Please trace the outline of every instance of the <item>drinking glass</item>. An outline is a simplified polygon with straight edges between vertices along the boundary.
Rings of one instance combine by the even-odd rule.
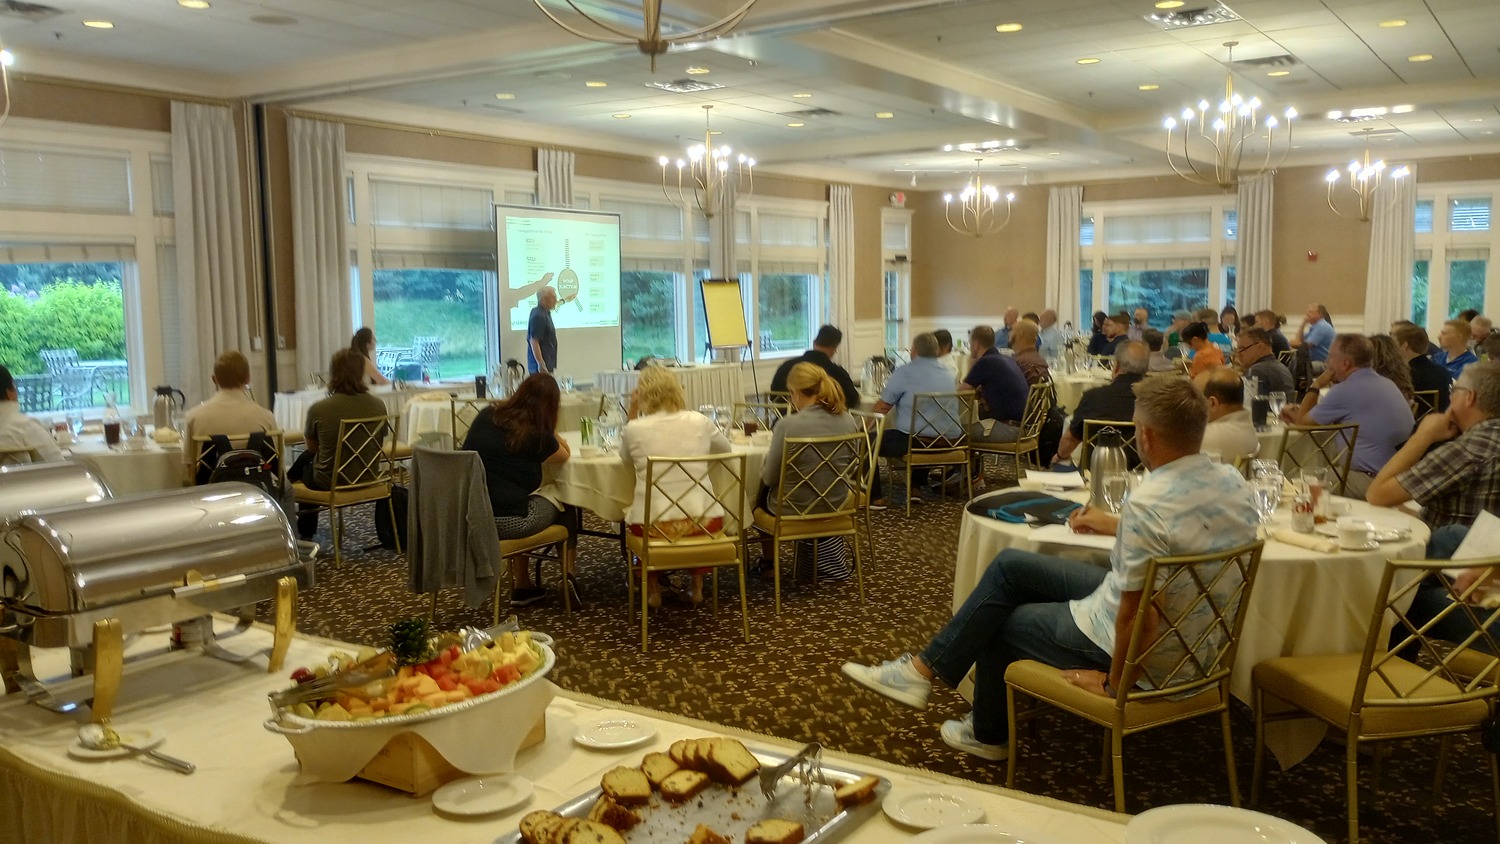
[[[84,415],[80,412],[69,412],[66,417],[69,426],[75,439],[81,436],[84,426]]]
[[[733,426],[733,411],[732,407],[724,405],[716,405],[711,407],[712,413],[711,418],[715,421],[717,426],[722,434],[727,438]]]
[[[1278,424],[1281,413],[1286,404],[1287,397],[1285,392],[1279,391],[1269,393],[1267,397],[1270,420],[1271,425]]]
[[[561,388],[564,393],[570,394],[574,392],[575,386],[575,382],[573,376],[569,375],[563,375],[561,381]]]
[[[1127,473],[1122,472],[1115,472],[1107,474],[1103,481],[1103,493],[1106,507],[1112,513],[1119,513],[1124,503],[1129,490]]]
[[[1282,479],[1278,476],[1263,476],[1255,479],[1252,484],[1255,505],[1261,525],[1269,525],[1273,515],[1280,502],[1282,486]]]
[[[1280,477],[1282,474],[1279,464],[1277,460],[1262,458],[1258,458],[1251,461],[1251,479],[1257,479],[1261,477],[1274,475]]]
[[[753,436],[760,429],[760,421],[754,409],[748,409],[743,413],[742,424],[742,428],[747,436]]]

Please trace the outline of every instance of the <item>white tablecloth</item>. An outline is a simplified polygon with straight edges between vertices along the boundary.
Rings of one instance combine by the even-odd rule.
[[[1109,383],[1110,375],[1107,370],[1095,370],[1086,373],[1054,374],[1054,382],[1059,406],[1070,412],[1075,409],[1083,393],[1090,389]]]
[[[1280,656],[1356,652],[1363,647],[1386,558],[1421,559],[1430,531],[1421,521],[1399,510],[1375,507],[1361,501],[1349,501],[1352,515],[1368,515],[1377,522],[1411,529],[1410,539],[1386,543],[1369,552],[1341,551],[1327,555],[1272,540],[1266,544],[1241,639],[1231,684],[1234,695],[1247,704],[1252,701],[1251,671],[1256,663]],[[1051,540],[1037,538],[1037,531],[1027,525],[1008,523],[966,512],[961,523],[956,565],[953,607],[957,611],[999,551],[1012,548],[1108,565],[1109,548],[1101,537],[1054,536]],[[1301,721],[1268,725],[1267,744],[1284,767],[1294,765],[1311,753],[1324,733],[1321,724]],[[1279,526],[1289,526],[1289,502],[1285,502],[1276,517]],[[1072,493],[1073,500],[1086,501],[1086,493]]]
[[[427,798],[418,799],[371,783],[297,784],[298,766],[288,741],[261,729],[268,712],[265,694],[287,686],[286,674],[268,675],[261,656],[238,666],[197,654],[181,652],[128,668],[116,710],[115,725],[144,727],[167,736],[162,751],[198,764],[198,772],[188,777],[132,758],[103,761],[74,761],[65,751],[85,717],[50,713],[13,694],[0,701],[0,841],[88,840],[97,844],[258,841],[280,844],[361,844],[399,841],[486,844],[511,831],[525,812],[556,806],[597,786],[603,772],[684,738],[726,733],[743,737],[753,749],[795,750],[794,743],[652,711],[630,710],[629,717],[654,726],[657,735],[648,745],[617,753],[584,750],[570,740],[578,724],[608,716],[610,704],[560,691],[547,711],[547,740],[517,755],[516,771],[535,785],[533,798],[508,812],[472,819],[438,815]],[[1122,844],[1125,816],[825,750],[825,761],[885,776],[900,793],[940,790],[982,806],[991,822],[1056,844]],[[901,844],[912,836],[877,811],[847,835],[848,844]],[[288,654],[288,666],[321,663],[332,646],[352,651],[352,646],[298,637]],[[224,643],[229,650],[245,654],[269,646],[270,635],[257,627]],[[66,652],[47,652],[39,667],[66,674]],[[132,650],[165,645],[165,634],[145,636]]]
[[[413,400],[407,405],[402,429],[403,439],[409,444],[416,444],[424,433],[452,434],[452,402],[445,396],[443,400],[435,401]],[[581,417],[597,415],[600,399],[595,393],[564,393],[560,399],[558,426],[559,431],[579,431]],[[472,390],[463,398],[474,398]]]
[[[85,433],[81,441],[65,448],[71,460],[87,466],[103,480],[115,496],[183,488],[185,478],[184,457],[180,447],[164,449],[148,437],[145,450],[132,451],[121,448],[112,449],[103,443],[102,435]]]
[[[689,410],[703,405],[726,406],[745,401],[746,397],[739,364],[715,364],[671,368],[683,388]],[[628,397],[634,390],[640,373],[632,370],[598,372],[595,376],[595,391],[620,395],[627,404]]]
[[[273,413],[279,427],[289,435],[296,434],[299,438],[305,429],[307,411],[316,402],[328,396],[327,389],[317,388],[274,394]],[[473,381],[416,385],[399,390],[389,386],[371,387],[369,392],[383,401],[389,414],[403,415],[414,398],[424,393],[438,393],[445,396],[455,393],[461,398],[474,396]],[[406,440],[406,425],[403,419],[403,440]]]

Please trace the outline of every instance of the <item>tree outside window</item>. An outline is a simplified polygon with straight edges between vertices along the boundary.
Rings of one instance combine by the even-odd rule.
[[[1484,310],[1485,278],[1488,260],[1482,259],[1472,260],[1452,260],[1449,264],[1449,313],[1454,316],[1465,309]]]
[[[643,357],[676,358],[676,349],[677,289],[681,276],[675,272],[647,270],[628,270],[621,273],[621,323],[624,359],[629,365]]]
[[[1109,272],[1109,311],[1131,313],[1137,308],[1146,308],[1151,316],[1150,323],[1161,329],[1170,323],[1171,314],[1178,310],[1193,310],[1205,307],[1208,301],[1208,268],[1172,270],[1134,270]]]
[[[758,286],[760,345],[763,354],[806,349],[810,344],[814,331],[815,307],[818,279],[816,275],[793,273],[761,274]]]
[[[16,376],[24,410],[34,412],[96,407],[104,404],[106,392],[113,392],[122,408],[130,404],[122,282],[125,266],[122,262],[0,264],[0,361]]]
[[[1418,325],[1426,326],[1429,297],[1429,282],[1430,260],[1423,259],[1414,262],[1411,283],[1411,303],[1412,321]]]
[[[402,361],[422,363],[431,377],[464,378],[486,373],[486,324],[484,286],[492,275],[483,271],[439,268],[414,268],[410,269],[377,269],[373,272],[375,329],[379,350],[388,350]],[[421,358],[423,348],[430,348],[436,340],[436,365]]]

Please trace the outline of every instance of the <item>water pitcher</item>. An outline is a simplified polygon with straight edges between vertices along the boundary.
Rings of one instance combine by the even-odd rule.
[[[1119,502],[1111,502],[1104,492],[1107,479],[1113,476],[1124,477],[1128,471],[1126,455],[1120,435],[1116,433],[1104,432],[1096,442],[1091,452],[1089,460],[1090,507],[1097,507],[1112,512]]]
[[[153,420],[156,430],[164,430],[172,426],[174,415],[185,408],[185,395],[179,390],[167,385],[161,385],[154,388],[155,396],[153,403]]]

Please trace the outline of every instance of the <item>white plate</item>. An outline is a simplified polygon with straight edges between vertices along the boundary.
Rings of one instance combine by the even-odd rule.
[[[939,827],[923,833],[912,839],[913,844],[997,844],[1053,844],[1059,841],[1056,837],[1048,838],[1013,823],[1007,822],[996,824],[964,824]]]
[[[68,747],[68,755],[76,759],[85,760],[100,760],[120,758],[133,755],[136,751],[120,747],[102,750],[86,747],[75,737]],[[114,727],[122,742],[146,749],[155,748],[163,742],[166,737],[145,728],[126,728]]]
[[[1410,534],[1409,530],[1378,524],[1373,524],[1374,539],[1377,543],[1394,541],[1408,538]],[[1337,538],[1337,526],[1332,523],[1324,523],[1315,526],[1315,530],[1319,533],[1332,538]]]
[[[1217,844],[1326,844],[1324,840],[1298,825],[1266,814],[1224,806],[1201,804],[1162,806],[1131,818],[1126,827],[1126,844],[1201,844],[1208,841]]]
[[[529,800],[533,792],[533,785],[530,780],[515,774],[509,773],[461,779],[442,786],[433,793],[432,802],[435,809],[448,814],[473,816],[497,813],[516,807]]]
[[[651,741],[656,735],[657,731],[653,726],[638,719],[621,713],[580,724],[574,732],[573,741],[586,748],[604,750],[621,750],[635,747]]]
[[[883,799],[882,809],[891,820],[900,825],[922,829],[931,829],[956,824],[973,824],[984,820],[984,813],[982,808],[956,795],[936,792],[903,792],[893,791]]]

